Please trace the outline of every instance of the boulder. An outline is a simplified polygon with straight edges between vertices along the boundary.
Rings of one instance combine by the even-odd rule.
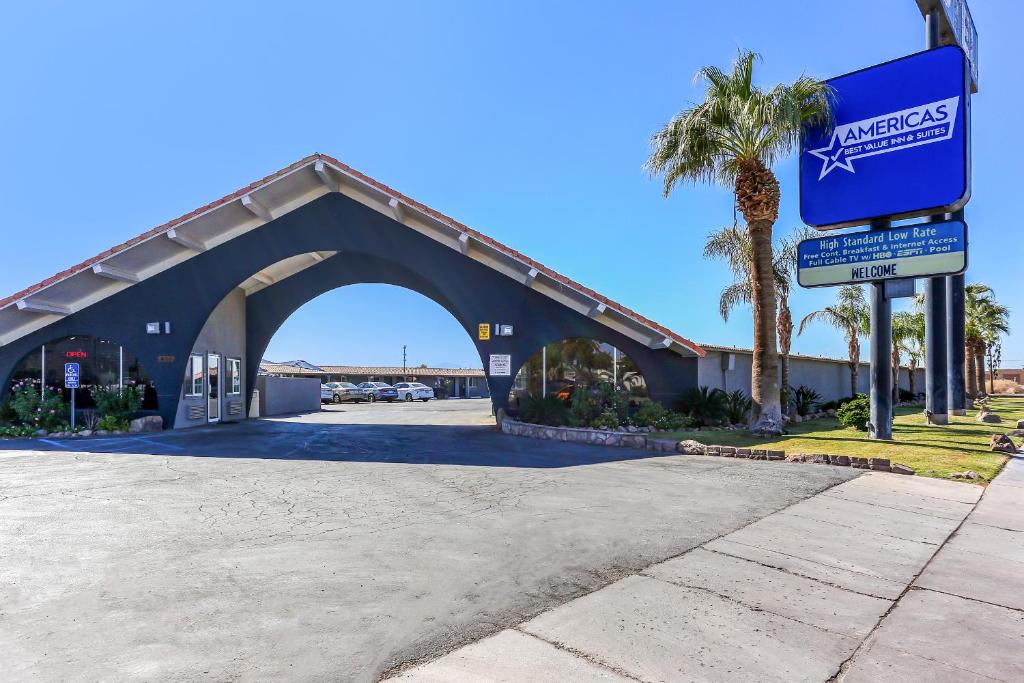
[[[689,455],[701,455],[705,454],[705,445],[693,440],[684,440],[677,443],[676,445],[676,449],[679,453]],[[718,455],[717,451],[714,455]]]
[[[979,474],[973,471],[970,470],[962,472],[950,474],[950,478],[955,479],[975,480],[980,478]]]
[[[850,466],[850,457],[843,455],[830,455],[830,464],[837,466]]]
[[[999,415],[993,412],[981,411],[978,415],[976,419],[980,422],[987,423],[1001,423],[1002,421]]]
[[[92,435],[92,430],[86,429],[79,432],[79,436],[87,437]]]
[[[146,416],[131,420],[129,427],[129,433],[158,432],[163,431],[163,421],[161,416]]]
[[[915,471],[911,468],[905,465],[898,463],[893,463],[891,466],[891,472],[904,475],[914,475]]]
[[[778,450],[767,450],[767,460],[780,461],[785,459],[785,455],[784,451]]]
[[[1024,430],[1024,420],[1018,420],[1016,424],[1016,429],[1019,430]]]
[[[791,419],[792,423],[797,424],[801,423],[805,419],[798,414],[794,414]]]
[[[1016,429],[1008,432],[1007,434],[1012,437],[1024,437],[1024,429]]]
[[[45,429],[40,429],[35,432],[36,437],[45,437],[49,434],[48,433]]]
[[[1014,443],[1010,437],[1004,434],[993,434],[990,439],[990,450],[994,452],[1001,452],[1011,454],[1015,454],[1017,449]]]

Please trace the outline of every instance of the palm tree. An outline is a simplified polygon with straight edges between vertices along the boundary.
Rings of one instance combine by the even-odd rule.
[[[732,188],[735,205],[744,216],[751,245],[751,272],[754,327],[752,385],[756,432],[782,433],[776,324],[776,296],[773,269],[772,230],[778,215],[781,193],[779,183],[771,167],[779,159],[791,153],[798,144],[800,132],[805,125],[832,127],[831,89],[826,84],[805,76],[765,91],[753,83],[753,66],[758,57],[754,52],[740,50],[729,74],[714,66],[703,67],[696,76],[707,83],[704,100],[678,113],[651,141],[652,151],[644,167],[652,175],[662,176],[665,197],[678,184],[686,182],[717,182]]]
[[[982,283],[970,283],[965,288],[965,339],[966,371],[968,383],[968,392],[972,397],[984,392],[984,372],[986,351],[990,344],[995,344],[1001,334],[1007,334],[1009,330],[1008,320],[1009,314],[1008,308],[996,302],[992,288]]]
[[[802,226],[773,247],[773,270],[778,308],[776,321],[781,369],[781,384],[780,399],[783,413],[787,413],[789,406],[789,363],[794,325],[788,302],[797,265],[797,246],[800,241],[811,237],[813,230]],[[734,225],[709,234],[704,249],[704,258],[714,258],[727,261],[735,281],[722,290],[720,297],[720,315],[727,322],[733,309],[740,304],[751,304],[753,299],[752,258],[751,240],[748,233]]]
[[[909,381],[909,392],[916,397],[916,371],[924,358],[925,348],[925,317],[923,311],[916,310],[907,314],[906,324],[909,332],[901,338],[900,350],[908,355]],[[895,325],[895,316],[901,314],[894,314],[894,327]]]
[[[901,353],[907,347],[908,343],[917,333],[918,319],[914,313],[904,311],[892,314],[891,328],[892,348],[891,354],[892,376],[892,398],[894,404],[899,402],[899,374],[901,362]],[[911,384],[910,390],[913,394],[913,372],[917,369],[914,366],[911,370],[910,380]],[[920,322],[923,326],[923,315]]]
[[[851,387],[851,395],[857,395],[860,355],[860,336],[869,334],[870,309],[862,287],[857,285],[848,285],[838,288],[836,304],[810,313],[801,320],[798,333],[802,334],[809,323],[819,320],[839,329],[844,332],[848,346],[848,364],[850,369]]]

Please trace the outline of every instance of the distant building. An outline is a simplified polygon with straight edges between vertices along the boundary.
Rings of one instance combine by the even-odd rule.
[[[301,360],[281,363],[263,360],[260,364],[258,374],[285,377],[318,377],[321,382],[339,381],[357,384],[369,381],[378,381],[390,384],[406,381],[420,382],[435,389],[435,393],[440,398],[467,398],[490,397],[483,369],[459,368],[401,367],[377,366],[317,365]]]

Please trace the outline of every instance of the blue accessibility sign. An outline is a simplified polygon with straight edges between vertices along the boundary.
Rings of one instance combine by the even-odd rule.
[[[71,389],[79,387],[80,369],[79,363],[65,363],[65,387]]]
[[[961,221],[945,221],[878,230],[833,235],[801,241],[798,246],[798,283],[804,287],[830,286],[902,278],[920,278],[963,273],[967,266],[967,238],[966,225]]]
[[[805,223],[820,228],[835,228],[866,224],[875,219],[906,218],[954,211],[965,205],[970,198],[968,66],[962,48],[955,46],[945,46],[828,80],[834,91],[834,128],[806,128],[801,137],[800,172],[800,212]]]

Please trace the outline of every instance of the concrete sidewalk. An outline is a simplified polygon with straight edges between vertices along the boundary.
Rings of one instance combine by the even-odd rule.
[[[542,614],[533,619],[397,676],[404,681],[769,680],[788,681],[941,679],[971,680],[1022,679],[1020,642],[1024,635],[1024,591],[1024,507],[1017,502],[1024,493],[1024,468],[1016,461],[991,487],[976,511],[982,487],[922,478],[869,473]],[[971,518],[941,553],[936,554],[970,514]]]
[[[1000,475],[988,486],[976,508],[916,580],[911,589],[875,630],[846,668],[841,680],[850,682],[927,680],[931,683],[950,681],[1024,681],[1024,455],[1010,460]]]

